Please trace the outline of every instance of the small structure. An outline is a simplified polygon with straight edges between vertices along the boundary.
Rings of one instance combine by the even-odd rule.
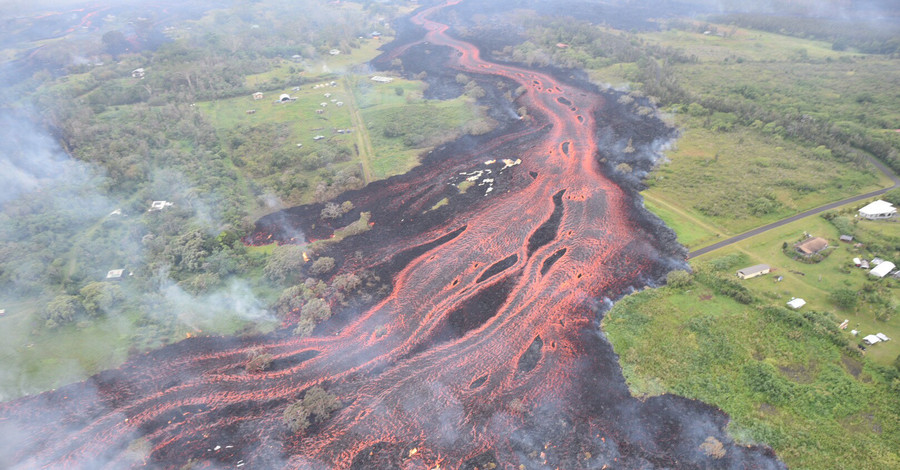
[[[5,316],[6,312],[6,310],[4,309],[0,309],[0,317]]]
[[[878,278],[882,278],[892,271],[896,267],[894,263],[888,261],[884,261],[873,268],[869,272],[869,274]]]
[[[317,135],[312,139],[315,141],[321,140],[325,138],[325,136],[321,135]]]
[[[106,280],[111,281],[118,281],[122,279],[124,274],[124,269],[117,269],[108,271],[106,276]]]
[[[853,236],[849,235],[840,235],[839,239],[840,239],[841,242],[844,242],[849,243],[853,241]]]
[[[251,115],[256,113],[256,111],[255,109],[251,109],[246,111],[246,114]]]
[[[324,93],[324,97],[327,98],[329,98],[333,95],[330,93]]]
[[[159,211],[164,209],[173,205],[173,203],[172,202],[164,201],[153,201],[151,204],[150,209],[149,207],[148,212]]]
[[[341,101],[338,101],[335,103],[337,107],[341,107],[345,104]]]
[[[869,262],[866,260],[861,260],[859,267],[862,269],[869,269]]]
[[[561,49],[565,49],[569,48],[569,45],[564,43],[558,43],[557,42],[556,47]]]
[[[839,326],[839,329],[844,330],[848,327],[849,323],[849,319],[845,319]]]
[[[756,265],[738,270],[737,273],[738,277],[742,279],[748,279],[769,273],[771,269],[770,265],[764,264]]]
[[[292,98],[289,94],[281,94],[279,98],[278,102],[283,103],[292,102],[296,100],[296,98]]]
[[[790,308],[795,309],[795,310],[800,308],[806,304],[805,300],[801,298],[792,298],[791,300],[787,302],[787,304]]]
[[[321,104],[319,105],[323,108],[327,107],[329,103],[324,102],[320,103]]]
[[[882,333],[877,333],[876,335],[882,342],[890,341],[890,338],[885,335]]]
[[[877,200],[859,209],[859,216],[869,220],[878,220],[891,218],[895,216],[897,211],[893,204],[883,200]]]
[[[133,70],[131,74],[133,78],[137,78],[142,79],[145,77],[145,69],[143,68],[138,68],[134,70]]]
[[[292,91],[300,91],[300,87],[298,86],[296,86],[292,88]]]
[[[294,54],[296,55],[292,55],[291,59],[296,62],[298,62],[302,60],[302,56],[298,54]]]
[[[340,55],[341,53],[342,52],[338,49],[331,49],[330,51],[329,49],[329,54],[333,56]]]
[[[316,114],[324,114],[324,110],[322,109],[316,109]]]
[[[863,342],[867,344],[872,345],[878,343],[882,341],[878,336],[874,335],[868,335],[863,338]]]
[[[376,82],[379,83],[391,83],[393,80],[393,78],[384,76],[377,75],[372,77],[371,76],[371,80]]]
[[[263,94],[262,92],[254,92],[252,96],[254,100],[258,100],[262,99],[264,95]]]
[[[797,251],[798,251],[806,256],[811,256],[820,252],[829,246],[826,239],[819,237],[812,237],[800,243],[796,246]]]

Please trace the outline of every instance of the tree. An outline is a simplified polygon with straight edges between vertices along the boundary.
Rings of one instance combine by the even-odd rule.
[[[269,368],[274,360],[274,355],[263,353],[259,350],[255,349],[251,351],[251,356],[245,367],[247,371],[252,373],[261,372]]]
[[[316,323],[329,319],[332,313],[330,306],[325,300],[318,298],[313,298],[302,307],[302,317],[311,319]]]
[[[320,215],[322,219],[336,219],[342,216],[343,212],[338,204],[330,202],[325,204],[325,205],[321,211]]]
[[[50,301],[46,307],[44,315],[47,320],[47,326],[51,328],[63,324],[72,322],[81,312],[81,304],[77,296],[69,295],[59,295]]]
[[[306,409],[301,401],[297,401],[286,408],[284,412],[283,417],[285,422],[293,433],[297,433],[306,429],[310,426],[310,412]]]
[[[856,307],[858,300],[858,296],[857,292],[850,289],[837,289],[831,293],[829,297],[832,302],[838,307],[845,310],[850,310]]]
[[[124,297],[120,287],[118,285],[107,282],[91,282],[80,289],[81,303],[86,313],[92,316],[98,316],[101,314],[108,313],[120,303]]]
[[[295,279],[301,272],[302,267],[305,262],[303,258],[303,249],[295,245],[282,245],[274,248],[266,263],[263,272],[266,278],[278,283],[283,283]]]
[[[335,262],[334,258],[328,257],[321,257],[316,260],[313,264],[309,271],[311,275],[318,276],[326,274],[332,271],[335,267]]]

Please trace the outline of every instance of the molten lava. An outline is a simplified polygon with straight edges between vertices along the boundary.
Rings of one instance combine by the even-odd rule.
[[[476,46],[448,35],[448,26],[430,19],[457,0],[417,11],[411,21],[425,29],[424,37],[395,49],[382,60],[428,51],[447,55],[445,66],[491,84],[503,80],[525,88],[514,105],[527,108],[530,119],[518,120],[479,141],[448,145],[410,173],[343,196],[377,222],[365,233],[344,239],[333,249],[345,272],[370,269],[391,280],[391,292],[363,311],[350,313],[318,335],[301,339],[282,332],[255,338],[193,338],[131,360],[117,370],[104,372],[83,383],[0,405],[0,426],[16,426],[11,449],[0,461],[20,467],[153,466],[176,468],[193,461],[194,467],[301,468],[621,468],[656,467],[777,468],[782,466],[768,449],[735,445],[724,432],[727,416],[701,403],[667,395],[640,401],[629,395],[614,353],[595,325],[604,298],[615,299],[660,277],[683,262],[683,254],[635,202],[636,195],[604,175],[615,155],[612,145],[620,139],[645,149],[672,134],[653,117],[635,117],[590,85],[565,83],[546,73],[484,61]],[[281,417],[285,409],[313,385],[324,385],[344,406],[326,420],[297,435],[289,432]],[[294,225],[287,231],[264,219],[248,243],[289,242],[293,229],[324,239],[328,233],[312,233],[320,206],[291,209],[278,217]],[[244,370],[248,352],[256,347],[273,356],[272,367],[251,375]],[[725,456],[712,461],[699,447],[711,435],[725,444]],[[477,174],[472,187],[461,195],[453,185]],[[431,211],[436,202],[447,196],[451,203]],[[340,256],[362,249],[364,257]]]

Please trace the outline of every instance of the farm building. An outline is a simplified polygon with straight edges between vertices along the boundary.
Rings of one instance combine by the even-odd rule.
[[[806,304],[805,300],[801,298],[792,298],[787,304],[790,308],[795,309],[795,310],[800,308]]]
[[[748,279],[769,273],[771,269],[770,265],[764,264],[756,265],[738,270],[737,273],[738,277],[742,279]]]
[[[859,216],[866,219],[872,220],[887,219],[896,215],[896,208],[889,202],[882,200],[877,200],[859,209]]]
[[[255,92],[252,96],[254,100],[258,100],[262,99],[264,95],[263,94],[262,92]]]
[[[800,243],[796,246],[797,251],[807,256],[811,256],[820,252],[829,246],[827,241],[823,238],[819,237],[812,237]]]
[[[896,267],[894,263],[887,261],[883,261],[885,262],[880,263],[869,271],[870,275],[880,278],[882,278],[892,271]]]

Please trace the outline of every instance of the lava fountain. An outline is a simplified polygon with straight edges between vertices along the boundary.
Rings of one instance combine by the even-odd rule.
[[[493,82],[503,80],[523,90],[514,103],[528,110],[528,117],[473,143],[448,145],[411,172],[341,197],[372,214],[373,229],[342,241],[331,250],[343,262],[341,272],[370,269],[391,280],[391,291],[367,307],[317,329],[313,337],[298,338],[282,332],[254,338],[193,338],[128,361],[125,365],[75,385],[0,405],[0,426],[6,446],[0,462],[12,468],[179,467],[191,462],[194,468],[562,468],[783,468],[770,449],[737,445],[723,432],[728,417],[707,405],[670,395],[638,400],[629,394],[615,355],[596,325],[605,299],[613,299],[661,278],[670,268],[684,264],[684,253],[638,204],[636,194],[607,176],[616,157],[615,142],[629,140],[645,155],[658,139],[672,136],[656,118],[634,116],[591,85],[564,83],[548,73],[482,60],[477,47],[448,35],[448,26],[432,19],[437,11],[457,4],[451,1],[415,12],[412,22],[424,29],[424,37],[394,49],[384,58],[404,57],[424,48],[445,54],[447,68]],[[331,418],[300,434],[291,434],[282,420],[283,409],[313,386],[324,384],[343,404]],[[313,233],[317,207],[301,207],[276,215],[281,224],[292,220],[294,232]],[[252,375],[243,370],[248,351],[255,347],[273,355],[273,368]],[[262,220],[252,240],[280,239],[268,229],[273,218]],[[468,178],[473,186],[463,195],[451,185]],[[704,442],[721,446],[716,453],[704,452]],[[433,210],[435,202],[447,196],[450,204]],[[365,248],[365,257],[340,256]]]

